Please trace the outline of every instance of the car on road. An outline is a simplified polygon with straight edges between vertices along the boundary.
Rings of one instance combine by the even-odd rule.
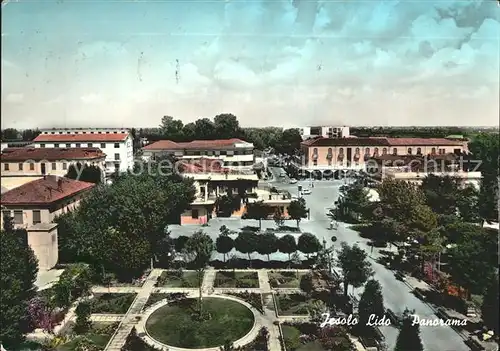
[[[401,280],[399,281],[403,281],[405,280],[405,276],[403,272],[401,271],[396,271],[395,275],[396,279]]]
[[[282,172],[282,174],[281,172],[279,176],[282,178],[286,177],[286,173]]]
[[[311,194],[311,190],[309,189],[305,189],[301,191],[302,195],[309,195]]]
[[[290,184],[296,184],[297,182],[297,180],[293,178],[290,179]]]

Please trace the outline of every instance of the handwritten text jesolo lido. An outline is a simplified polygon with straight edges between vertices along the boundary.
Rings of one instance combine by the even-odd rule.
[[[427,326],[464,326],[467,324],[467,320],[463,319],[449,319],[445,320],[436,318],[431,319],[427,318],[421,318],[417,315],[412,315],[412,325]],[[343,325],[351,326],[356,325],[359,323],[358,319],[352,315],[348,315],[347,317],[343,317],[331,318],[329,313],[323,313],[322,316],[324,320],[320,325],[320,327]],[[366,324],[368,326],[387,326],[391,325],[391,321],[385,316],[381,318],[374,314],[371,314]]]

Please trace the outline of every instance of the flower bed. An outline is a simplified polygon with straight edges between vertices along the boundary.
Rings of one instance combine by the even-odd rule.
[[[299,288],[300,284],[300,278],[307,273],[301,272],[297,273],[296,271],[283,271],[275,272],[271,271],[268,275],[269,275],[269,283],[272,288]]]
[[[181,288],[194,288],[199,287],[200,282],[199,281],[197,272],[191,271],[185,271],[178,269],[180,270],[166,271],[162,272],[161,276],[159,277],[155,286],[158,287]]]
[[[345,329],[341,327],[332,327],[320,328],[317,324],[309,323],[298,323],[294,324],[290,323],[286,323],[282,325],[283,336],[281,340],[287,351],[325,351],[329,350],[342,351],[349,351],[354,350],[354,346],[350,340]]]
[[[306,295],[296,294],[276,294],[275,297],[278,315],[283,316],[289,316],[308,315],[308,299]]]
[[[98,313],[121,314],[125,314],[134,300],[137,294],[129,293],[106,293],[104,294],[95,294],[93,299],[90,300],[91,308],[92,313]]]
[[[242,272],[222,271],[218,271],[216,275],[214,282],[214,288],[259,288],[258,276],[257,272]]]
[[[228,295],[234,296],[248,303],[258,310],[260,313],[264,313],[263,305],[262,301],[262,297],[260,293],[251,293],[247,292],[241,293],[230,293],[229,291]]]

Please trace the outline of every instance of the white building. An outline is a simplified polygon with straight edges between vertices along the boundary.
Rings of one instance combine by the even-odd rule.
[[[133,155],[133,141],[131,136],[127,129],[89,129],[58,129],[42,130],[42,133],[33,140],[33,146],[37,148],[89,148],[96,147],[101,149],[106,155],[105,163],[106,165],[106,174],[111,174],[117,171],[122,172],[132,169],[134,160]]]
[[[143,158],[146,160],[153,159],[157,156],[170,155],[178,159],[198,159],[203,156],[216,159],[221,160],[223,166],[233,169],[251,169],[255,162],[254,149],[254,144],[239,139],[233,138],[234,139],[211,140],[196,140],[189,142],[175,142],[168,140],[163,140],[157,141],[143,147]]]
[[[344,138],[350,136],[350,128],[346,126],[339,127],[337,126],[308,126],[300,128],[300,132],[304,140],[310,138],[321,136],[327,138]]]

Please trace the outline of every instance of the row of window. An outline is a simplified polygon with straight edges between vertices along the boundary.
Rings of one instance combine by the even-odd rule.
[[[445,149],[440,149],[432,148],[431,150],[431,154],[435,156],[437,150],[440,155],[447,153]],[[422,150],[420,147],[416,149],[416,153],[417,155],[421,155],[422,154]],[[382,155],[386,155],[389,149],[384,147],[382,150]],[[375,147],[374,150],[374,156],[377,156],[379,152],[379,148]],[[398,154],[398,150],[397,148],[393,148],[393,150],[392,155],[396,155]],[[370,155],[370,148],[365,148],[365,155]],[[408,147],[407,152],[408,155],[412,155],[413,150],[411,149],[413,148],[409,148]],[[355,154],[358,155],[360,154],[360,148],[355,148]],[[343,147],[339,148],[339,154],[343,155],[344,151]],[[317,155],[319,149],[315,148],[313,150],[313,155]],[[328,148],[328,155],[332,155],[333,151],[332,148]]]
[[[106,143],[100,143],[100,148],[102,149],[106,148]],[[62,144],[56,143],[54,144],[54,148],[58,148],[61,147]],[[93,143],[92,143],[87,143],[86,145],[88,146],[85,146],[90,148],[95,146],[94,145]],[[75,147],[78,148],[82,147],[81,144],[82,143],[77,143],[76,142]],[[114,148],[119,148],[120,146],[120,144],[118,143],[114,143]],[[70,143],[66,143],[65,146],[67,148],[71,148],[71,144]],[[41,148],[45,148],[46,144],[42,143],[40,145]]]
[[[208,150],[210,151],[186,151],[186,155],[189,156],[218,156],[222,155],[226,156],[239,155],[253,155],[253,150],[222,150],[212,151]]]
[[[90,131],[89,134],[111,134],[111,132],[110,131],[100,132],[102,131],[93,132],[95,131]],[[78,130],[74,132],[68,131],[67,130],[66,134],[79,134]],[[113,131],[112,134],[118,134],[118,131]],[[64,132],[60,131],[59,130],[58,134],[64,134]],[[87,132],[85,131],[80,132],[83,134],[87,134]],[[120,131],[120,133],[126,133],[126,131]],[[56,134],[55,132],[51,132],[52,135]],[[48,132],[44,132],[43,134],[48,134]]]
[[[29,165],[29,169],[30,171],[34,171],[35,169],[35,163],[30,162]],[[19,171],[23,171],[24,169],[24,164],[26,163],[18,163],[18,169]],[[8,163],[4,163],[4,171],[9,171],[10,169],[10,164]],[[55,163],[51,163],[51,169],[53,170],[57,170],[57,164]],[[62,168],[63,170],[67,170],[67,166],[68,167],[66,162],[63,162],[62,164]],[[46,168],[45,164],[42,164],[42,172],[44,168]]]
[[[24,214],[22,210],[14,210],[13,213],[13,223],[17,225],[22,225],[24,222]],[[41,223],[41,211],[39,210],[32,210],[33,224],[36,224]],[[12,216],[12,214],[10,210],[4,210],[3,213],[3,218]]]

